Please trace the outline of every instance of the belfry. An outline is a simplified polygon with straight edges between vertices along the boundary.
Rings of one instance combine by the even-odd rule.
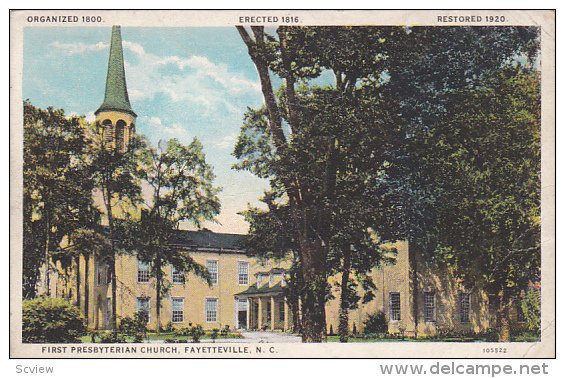
[[[125,151],[131,137],[135,132],[135,123],[137,115],[132,109],[129,99],[126,82],[121,34],[120,26],[113,26],[112,31],[106,83],[104,100],[101,106],[95,112],[96,120],[104,129],[104,136],[107,143],[121,151]]]

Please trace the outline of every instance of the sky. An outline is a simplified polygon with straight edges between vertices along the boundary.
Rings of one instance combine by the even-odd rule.
[[[263,102],[258,75],[247,53],[247,49],[235,28],[144,28],[122,27],[126,77],[131,105],[137,114],[136,131],[146,136],[154,146],[161,140],[176,138],[187,144],[196,136],[203,144],[207,161],[213,166],[216,177],[215,184],[223,189],[220,195],[222,210],[215,223],[208,223],[204,226],[216,232],[246,233],[248,226],[238,212],[246,209],[248,205],[259,206],[258,199],[268,187],[268,182],[257,178],[248,172],[239,172],[230,168],[237,161],[231,154],[246,108],[260,106]],[[94,112],[103,101],[111,31],[110,27],[74,28],[25,28],[24,36],[23,98],[30,100],[33,105],[43,108],[50,106],[64,109],[67,115],[84,115],[90,120],[94,120]]]

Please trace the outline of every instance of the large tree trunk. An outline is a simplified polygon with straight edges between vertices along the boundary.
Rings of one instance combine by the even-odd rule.
[[[412,309],[414,324],[414,337],[417,338],[418,334],[418,329],[419,321],[418,316],[419,310],[418,301],[419,297],[418,278],[418,260],[419,250],[417,246],[408,244],[409,254],[410,278],[412,301]]]
[[[319,235],[312,235],[314,227],[309,221],[317,218],[313,216],[317,211],[316,207],[312,205],[312,215],[305,205],[301,193],[299,179],[283,177],[295,221],[295,232],[302,269],[303,288],[301,313],[302,317],[302,338],[304,342],[320,342],[326,339],[325,310],[325,301],[327,280],[325,266],[327,243],[323,244]],[[283,154],[288,148],[287,141],[282,126],[282,119],[270,78],[268,56],[265,44],[264,28],[260,26],[251,27],[255,39],[254,41],[243,26],[236,27],[248,49],[249,54],[258,72],[269,121],[269,133],[278,154]],[[295,111],[294,84],[292,73],[287,71],[286,80],[287,95],[291,103],[289,111],[291,119],[289,123],[291,128],[295,128],[297,115]],[[285,61],[285,65],[290,62]]]
[[[325,311],[327,278],[324,266],[323,256],[325,256],[323,248],[318,241],[305,241],[301,242],[302,262],[304,285],[302,307],[302,342],[322,342],[326,340],[326,326]]]
[[[49,220],[49,212],[50,211],[46,210],[46,215],[45,236],[44,257],[45,273],[44,277],[45,293],[47,296],[51,296],[50,285],[50,252],[49,254],[50,244],[51,228]]]
[[[156,321],[157,325],[156,326],[156,330],[157,334],[160,334],[161,328],[161,322],[160,318],[161,314],[161,290],[162,282],[161,265],[159,260],[158,258],[156,262],[157,264],[157,268],[156,266],[157,271],[156,280]]]
[[[509,299],[506,288],[502,288],[498,294],[497,309],[496,311],[497,327],[499,335],[499,342],[510,342],[510,330],[509,307]]]
[[[89,292],[90,288],[89,281],[90,256],[86,255],[84,255],[85,263],[85,277],[84,290],[85,294],[84,305],[84,315],[86,322],[88,328],[89,320]]]
[[[338,330],[340,338],[340,342],[348,342],[349,330],[349,310],[350,306],[349,299],[350,295],[349,290],[349,282],[351,266],[350,251],[347,247],[343,249],[344,256],[344,260],[343,269],[341,280],[341,295],[340,302],[339,319],[339,323]]]
[[[75,285],[76,297],[75,305],[80,309],[81,305],[81,295],[80,290],[81,286],[80,282],[81,278],[80,271],[80,255],[76,255],[75,258],[76,273],[75,276],[76,281]]]
[[[109,232],[111,250],[110,253],[110,265],[109,263],[111,282],[111,287],[112,313],[110,321],[110,325],[115,339],[117,338],[117,305],[116,301],[117,297],[117,289],[116,266],[116,254],[114,232],[114,228],[113,215],[111,203],[112,194],[108,188],[106,191],[106,199],[105,197],[107,216],[108,216]]]

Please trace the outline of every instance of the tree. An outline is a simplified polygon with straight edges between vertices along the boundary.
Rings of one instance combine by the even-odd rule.
[[[148,148],[142,157],[140,175],[149,185],[151,190],[150,199],[142,213],[141,220],[134,225],[132,241],[139,260],[150,264],[150,275],[156,279],[156,290],[157,332],[161,329],[160,316],[162,296],[167,294],[169,288],[163,270],[164,266],[171,265],[178,271],[185,273],[191,272],[204,279],[210,284],[210,278],[207,269],[199,264],[185,251],[180,251],[172,242],[180,222],[191,222],[199,228],[204,220],[213,220],[220,210],[220,204],[217,195],[219,188],[213,186],[214,175],[211,166],[206,163],[201,143],[195,138],[188,146],[182,145],[177,139],[170,139],[163,150]]]
[[[46,294],[50,296],[50,272],[55,251],[59,249],[61,243],[65,237],[84,224],[84,214],[90,206],[92,185],[84,154],[88,144],[84,137],[85,128],[83,120],[77,117],[67,118],[62,110],[47,109],[43,110],[34,106],[26,100],[23,105],[24,111],[23,213],[24,217],[23,254],[23,298],[32,298],[36,296],[37,285],[42,265],[44,269],[43,275]],[[55,257],[65,259],[60,255]]]
[[[467,288],[481,287],[489,293],[497,310],[497,323],[501,342],[509,338],[508,306],[510,298],[531,279],[539,275],[539,185],[540,163],[539,126],[540,118],[539,78],[534,66],[539,46],[539,29],[526,27],[498,28],[458,28],[412,28],[403,38],[398,53],[390,56],[389,80],[384,91],[407,137],[398,147],[386,180],[381,183],[389,188],[387,196],[398,212],[395,221],[398,239],[405,238],[429,261],[447,263],[463,281]]]
[[[531,287],[526,290],[524,297],[520,302],[521,309],[527,324],[528,329],[534,332],[540,338],[541,318],[541,297],[540,288]]]
[[[86,328],[79,308],[60,298],[39,297],[31,300],[24,300],[22,306],[22,341],[25,343],[76,343],[80,342],[80,337],[86,334]]]
[[[430,174],[435,171],[433,194],[437,198],[436,209],[438,216],[433,231],[428,234],[438,242],[436,253],[453,267],[466,285],[472,289],[478,283],[494,300],[500,341],[510,341],[509,309],[512,298],[518,296],[531,280],[539,278],[541,261],[540,236],[541,197],[540,192],[541,156],[540,140],[541,116],[539,74],[519,67],[507,67],[486,80],[481,86],[457,94],[444,120],[431,134],[433,150],[426,152],[424,166]]]
[[[357,306],[352,290],[356,285],[353,276],[362,282],[368,294],[373,285],[367,273],[380,262],[382,255],[376,239],[371,236],[378,229],[377,223],[380,203],[367,201],[371,181],[378,178],[385,167],[380,147],[387,137],[385,128],[366,113],[375,116],[379,99],[374,92],[382,72],[383,35],[389,34],[390,29],[360,28],[301,28],[281,27],[277,29],[277,38],[266,35],[262,27],[252,27],[253,39],[244,27],[237,27],[258,70],[266,107],[248,111],[234,153],[240,161],[236,168],[248,170],[271,181],[273,202],[285,203],[289,217],[278,223],[291,230],[292,248],[295,253],[296,272],[300,275],[302,306],[303,341],[318,342],[325,339],[325,304],[329,297],[328,276],[344,272],[341,288],[342,292],[343,332],[347,332],[348,309]],[[306,85],[307,81],[318,77],[324,69],[334,75],[335,85],[322,88]],[[275,91],[270,79],[270,70],[285,81],[278,95]],[[357,154],[364,143],[366,155]],[[359,209],[368,209],[354,216],[352,212]],[[265,221],[277,219],[265,215]],[[251,231],[261,231],[261,226],[255,227]]]
[[[143,140],[139,138],[133,138],[129,141],[127,149],[123,150],[105,138],[104,128],[96,122],[90,130],[89,138],[91,142],[89,154],[93,180],[103,203],[103,207],[108,225],[108,237],[110,241],[110,249],[108,258],[111,282],[112,314],[111,325],[114,339],[117,335],[117,309],[116,305],[117,293],[116,258],[119,251],[118,245],[118,237],[116,220],[120,218],[125,219],[132,219],[137,211],[136,205],[140,200],[141,187],[137,177],[138,163],[144,144]]]
[[[261,177],[270,179],[274,197],[281,203],[287,202],[293,243],[302,278],[304,341],[321,341],[325,321],[324,304],[328,297],[327,279],[330,274],[342,273],[342,330],[347,325],[347,309],[356,305],[355,281],[348,279],[355,259],[359,263],[356,275],[361,274],[379,261],[377,248],[370,242],[368,248],[352,247],[351,241],[362,240],[371,241],[371,232],[380,242],[403,239],[410,241],[412,274],[415,279],[417,255],[424,254],[445,261],[436,246],[451,248],[450,240],[441,240],[436,220],[441,219],[447,228],[452,219],[442,214],[444,203],[440,194],[447,182],[439,182],[435,177],[444,173],[439,165],[426,167],[426,155],[437,149],[431,136],[435,130],[445,127],[458,95],[484,85],[484,81],[512,61],[534,61],[538,46],[538,31],[534,28],[461,28],[403,28],[399,27],[367,28],[280,27],[277,31],[278,39],[265,33],[262,27],[251,27],[253,38],[244,27],[237,28],[258,71],[265,103],[264,109],[248,110],[234,154],[240,159],[237,168],[248,170]],[[320,89],[304,84],[318,77],[323,70],[333,73],[336,87]],[[283,79],[281,90],[276,93],[271,82],[271,72]],[[374,206],[358,216],[352,210],[365,210],[368,206]],[[414,290],[417,294],[417,280],[413,279]],[[471,243],[466,248],[481,247]],[[270,221],[272,217],[255,218]]]

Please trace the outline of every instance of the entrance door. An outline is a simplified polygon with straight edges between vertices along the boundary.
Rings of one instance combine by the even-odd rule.
[[[248,329],[247,318],[247,314],[248,308],[247,303],[247,299],[238,299],[237,304],[237,328],[240,329]]]

